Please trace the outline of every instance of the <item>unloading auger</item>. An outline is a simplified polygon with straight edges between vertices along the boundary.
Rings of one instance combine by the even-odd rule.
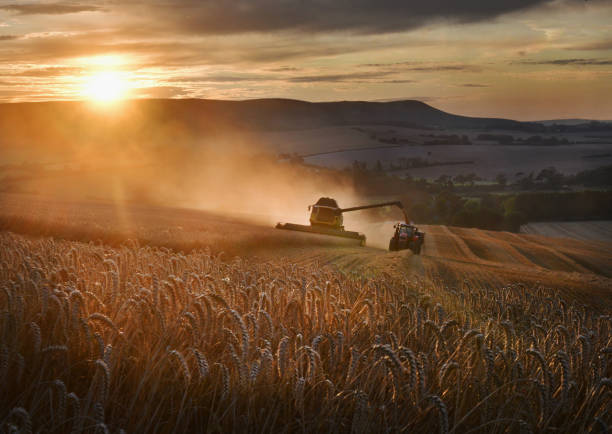
[[[389,206],[396,206],[402,210],[406,223],[409,223],[403,206],[400,201],[393,201],[353,207],[347,208],[340,208],[335,199],[326,197],[321,197],[315,204],[308,207],[310,213],[310,225],[303,225],[291,223],[277,223],[276,228],[281,229],[321,234],[359,240],[361,245],[364,246],[366,241],[365,235],[358,232],[345,230],[343,223],[343,213],[366,209]]]

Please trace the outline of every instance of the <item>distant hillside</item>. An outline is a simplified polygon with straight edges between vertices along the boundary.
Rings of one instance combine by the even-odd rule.
[[[591,123],[593,122],[604,123],[608,123],[606,124],[612,123],[612,120],[602,120],[580,119],[555,119],[551,120],[541,120],[536,122],[548,126],[557,125],[561,125],[572,126]]]
[[[204,136],[238,131],[307,129],[345,125],[382,125],[412,127],[439,128],[502,129],[540,131],[543,127],[539,124],[492,118],[476,118],[453,115],[434,108],[422,102],[413,100],[388,102],[332,102],[316,103],[283,99],[265,99],[238,101],[206,100],[201,99],[151,99],[127,101],[111,110],[98,108],[87,102],[57,102],[11,103],[0,104],[0,145],[11,145],[43,143],[49,146],[60,146],[77,141],[81,144],[95,143],[138,142],[157,143],[169,140],[196,140]]]

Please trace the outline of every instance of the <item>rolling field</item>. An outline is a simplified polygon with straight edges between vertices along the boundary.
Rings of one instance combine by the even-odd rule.
[[[421,225],[426,234],[426,241],[421,256],[416,256],[408,251],[390,253],[379,249],[365,249],[352,246],[327,248],[289,247],[279,250],[282,255],[297,263],[333,265],[343,271],[368,275],[387,274],[397,276],[411,276],[451,286],[459,286],[466,280],[485,286],[503,286],[510,283],[522,282],[531,286],[544,286],[554,288],[563,296],[607,310],[612,309],[612,248],[609,243],[571,241],[557,246],[554,239],[536,236],[525,236],[518,234],[441,226]],[[260,253],[265,257],[276,255],[278,250],[271,255]]]
[[[229,218],[201,211],[99,202],[60,202],[22,195],[0,196],[0,383],[0,428],[8,432],[237,432],[512,432],[605,432],[612,423],[612,278],[612,252],[609,243],[435,226],[422,226],[427,238],[422,256],[358,246],[347,240],[274,230],[266,219]],[[374,246],[383,241],[370,237]]]
[[[608,309],[612,307],[612,243],[605,242],[553,238],[535,235],[441,226],[420,226],[427,234],[422,255],[415,256],[409,251],[391,253],[381,248],[358,247],[354,241],[312,234],[277,230],[272,227],[277,219],[262,215],[230,217],[203,211],[134,204],[117,205],[100,201],[62,201],[25,195],[1,195],[0,228],[26,234],[51,236],[78,241],[93,241],[99,244],[120,246],[128,239],[136,240],[145,245],[169,248],[180,251],[206,249],[230,259],[234,256],[247,256],[267,260],[282,258],[297,264],[321,264],[334,267],[344,272],[370,276],[388,274],[400,278],[410,276],[455,286],[467,279],[485,285],[501,285],[517,282],[554,288],[565,296]],[[361,223],[358,228],[368,236],[368,246],[387,246],[393,224]]]
[[[612,242],[612,221],[583,221],[581,222],[540,222],[530,223],[522,226],[520,232],[528,234],[544,235],[551,237],[555,237],[570,238],[582,240],[596,240]]]

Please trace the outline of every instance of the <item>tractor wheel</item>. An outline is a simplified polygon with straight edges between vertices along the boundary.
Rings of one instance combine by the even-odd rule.
[[[389,251],[397,251],[397,242],[395,238],[392,238],[389,243]]]
[[[414,253],[417,255],[420,255],[421,249],[421,244],[417,244],[415,247]]]

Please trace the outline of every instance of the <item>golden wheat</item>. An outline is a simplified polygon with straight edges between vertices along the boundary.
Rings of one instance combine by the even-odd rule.
[[[605,431],[612,422],[612,322],[608,314],[562,300],[554,290],[517,284],[496,288],[469,283],[453,288],[425,281],[349,276],[322,266],[299,266],[283,260],[263,262],[236,258],[227,260],[204,249],[187,254],[130,242],[118,247],[25,237],[3,232],[0,241],[0,430],[64,432],[305,431],[351,432],[564,432]]]

